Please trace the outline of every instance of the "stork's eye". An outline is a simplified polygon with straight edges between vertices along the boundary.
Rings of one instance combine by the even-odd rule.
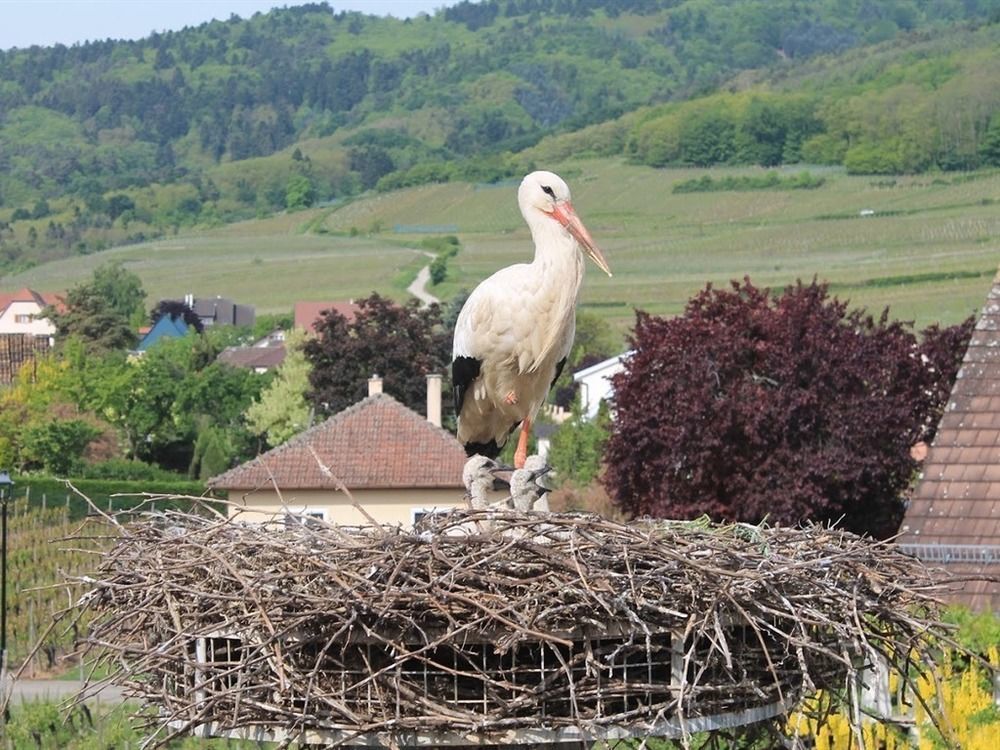
[[[555,197],[554,191],[551,187],[542,185],[542,188],[543,192],[544,192],[554,199]]]

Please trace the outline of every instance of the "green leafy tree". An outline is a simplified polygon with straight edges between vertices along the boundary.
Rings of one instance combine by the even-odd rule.
[[[29,426],[23,430],[21,437],[22,464],[24,468],[40,468],[50,473],[60,476],[68,476],[79,463],[83,454],[90,442],[100,434],[100,430],[83,420],[73,419],[71,420],[52,420]]]
[[[588,485],[598,476],[601,466],[604,446],[610,434],[610,416],[607,404],[603,401],[594,420],[586,419],[578,398],[574,405],[571,418],[559,426],[552,436],[548,457],[549,464],[554,468],[557,479],[561,484],[570,481],[578,487]]]
[[[125,268],[121,261],[111,261],[98,266],[94,271],[90,285],[94,292],[103,296],[113,310],[126,319],[130,319],[144,312],[144,302],[146,294],[139,276]]]
[[[265,435],[268,445],[274,448],[308,427],[312,412],[305,395],[309,388],[309,375],[311,367],[302,349],[305,338],[304,332],[294,331],[289,333],[285,342],[286,358],[277,369],[276,377],[261,393],[245,412],[246,425],[253,433]]]
[[[226,433],[217,426],[206,424],[199,432],[194,447],[192,458],[188,472],[190,476],[204,481],[225,471],[231,466],[231,460],[234,454],[233,446],[229,440]]]
[[[312,182],[308,176],[300,173],[290,175],[286,188],[285,205],[288,210],[297,210],[307,208],[313,205],[316,199],[316,191]]]
[[[102,294],[89,285],[84,284],[70,290],[64,300],[65,306],[63,310],[47,308],[46,314],[56,327],[58,339],[76,338],[96,350],[105,351],[125,350],[134,346],[137,338],[128,318],[121,315]]]
[[[119,262],[111,262],[98,267],[90,280],[85,281],[70,289],[63,301],[65,309],[47,308],[46,313],[55,326],[60,339],[77,338],[99,352],[129,349],[136,344],[136,334],[130,321],[142,312],[142,306],[145,295],[139,277],[128,271]]]
[[[980,147],[980,154],[984,165],[993,166],[1000,166],[1000,111],[992,117],[989,127],[983,137]]]

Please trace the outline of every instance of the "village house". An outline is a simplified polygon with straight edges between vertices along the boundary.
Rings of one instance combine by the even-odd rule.
[[[280,517],[314,517],[342,525],[364,525],[372,522],[408,525],[427,513],[465,505],[462,472],[467,457],[461,444],[441,426],[441,375],[428,376],[427,414],[424,418],[382,391],[382,380],[376,376],[370,380],[368,397],[266,453],[209,480],[210,488],[226,491],[231,502],[230,514],[238,514],[241,521],[264,522]]]
[[[588,419],[596,417],[601,402],[609,400],[614,393],[611,378],[624,370],[624,361],[633,353],[629,351],[602,361],[574,373],[573,378],[578,385],[583,416]]]
[[[54,344],[56,328],[50,320],[41,314],[47,306],[60,306],[63,302],[53,293],[40,293],[28,288],[10,294],[0,293],[0,384],[10,384],[26,362],[34,362],[37,357],[48,352]]]
[[[184,302],[199,318],[205,328],[217,325],[252,326],[256,319],[255,308],[250,305],[238,304],[231,300],[220,296],[199,298],[190,293],[185,295]]]
[[[936,435],[925,460],[920,480],[906,509],[898,543],[903,550],[916,556],[930,565],[943,567],[959,581],[948,600],[982,611],[1000,611],[1000,441],[1000,278],[999,274],[993,284],[971,339]]]
[[[0,334],[17,334],[52,337],[56,332],[55,324],[41,314],[45,307],[61,305],[61,301],[55,294],[37,292],[29,288],[24,288],[13,294],[0,294]]]
[[[351,323],[360,307],[351,300],[350,301],[328,302],[317,302],[307,301],[294,303],[293,311],[294,327],[312,334],[316,333],[316,324],[324,311],[331,310],[336,311]]]
[[[163,315],[154,325],[145,327],[139,331],[140,338],[135,351],[144,352],[157,342],[165,338],[182,337],[187,334],[189,327],[182,317],[173,317],[169,315]]]

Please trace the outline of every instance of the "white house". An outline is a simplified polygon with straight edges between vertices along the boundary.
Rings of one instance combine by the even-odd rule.
[[[54,336],[56,329],[50,320],[40,315],[45,306],[61,304],[55,294],[42,294],[25,287],[12,295],[0,295],[0,334],[23,334],[31,336]]]
[[[574,380],[579,386],[581,402],[584,416],[589,419],[596,417],[601,401],[609,399],[613,393],[611,378],[624,370],[624,362],[633,352],[629,351],[600,362],[577,372],[573,376]]]

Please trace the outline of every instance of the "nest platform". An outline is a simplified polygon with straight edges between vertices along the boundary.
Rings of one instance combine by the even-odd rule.
[[[93,574],[80,581],[85,590],[75,610],[93,616],[86,644],[111,673],[88,690],[113,681],[156,710],[140,717],[162,742],[179,733],[243,737],[285,743],[398,747],[555,744],[636,737],[684,737],[779,719],[819,688],[857,706],[866,665],[882,660],[906,675],[933,661],[937,578],[919,563],[888,544],[821,527],[798,529],[648,520],[622,523],[582,514],[455,511],[426,517],[413,528],[368,527],[348,530],[315,520],[269,525],[244,524],[237,517],[168,512],[107,516],[114,542]]]

